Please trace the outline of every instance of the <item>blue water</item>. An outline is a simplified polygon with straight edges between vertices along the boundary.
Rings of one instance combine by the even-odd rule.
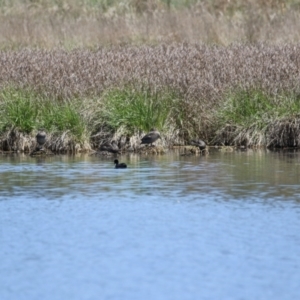
[[[300,162],[298,153],[289,154],[260,152],[240,153],[212,153],[206,157],[181,157],[177,153],[161,156],[139,157],[135,156],[119,158],[130,166],[125,170],[114,170],[111,159],[92,156],[75,157],[63,156],[50,157],[43,160],[21,156],[0,158],[0,300],[71,299],[207,299],[300,299],[300,198],[299,194]]]

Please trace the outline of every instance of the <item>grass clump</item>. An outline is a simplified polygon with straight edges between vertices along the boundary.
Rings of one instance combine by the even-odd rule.
[[[261,126],[263,126],[269,119],[274,113],[275,103],[273,103],[272,98],[262,91],[256,89],[244,90],[240,89],[230,93],[224,105],[219,113],[220,121],[222,123],[228,123],[233,124],[239,126],[247,127],[252,125],[255,123]]]
[[[37,100],[34,94],[28,90],[23,90],[11,88],[6,88],[0,92],[0,124],[2,132],[9,128],[16,128],[26,133],[30,133],[36,126],[36,121],[38,118],[38,109]]]
[[[47,100],[46,100],[41,110],[42,119],[41,117],[39,126],[44,128],[51,132],[65,132],[67,131],[71,133],[73,137],[76,141],[81,142],[86,138],[87,129],[87,125],[84,120],[80,113],[80,108],[76,104],[72,103],[59,103]]]
[[[300,114],[300,98],[298,94],[293,92],[285,93],[278,95],[271,95],[259,89],[239,89],[230,93],[225,103],[216,116],[219,129],[216,136],[215,142],[228,145],[235,145],[258,146],[270,144],[268,136],[270,132],[276,132],[275,127],[278,127],[279,121],[289,118],[298,118]]]
[[[105,95],[103,101],[103,107],[102,116],[105,123],[115,130],[121,127],[126,128],[129,133],[132,133],[136,131],[149,131],[152,127],[162,131],[165,131],[172,121],[174,117],[174,112],[178,109],[179,101],[175,94],[175,93],[167,91],[155,91],[153,92],[148,89],[138,91],[132,88],[125,88],[123,89],[110,89]]]
[[[81,114],[79,100],[75,100],[69,102],[50,99],[33,91],[33,90],[24,88],[6,87],[0,91],[0,132],[3,133],[8,130],[14,129],[20,132],[28,134],[43,127],[48,133],[58,135],[67,132],[71,135],[73,140],[79,142],[84,142],[88,137],[88,124]]]

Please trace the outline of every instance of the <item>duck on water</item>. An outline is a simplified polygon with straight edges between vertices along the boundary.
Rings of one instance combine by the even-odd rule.
[[[127,165],[124,163],[118,163],[120,162],[116,159],[114,160],[115,168],[119,169],[117,168],[127,168]]]

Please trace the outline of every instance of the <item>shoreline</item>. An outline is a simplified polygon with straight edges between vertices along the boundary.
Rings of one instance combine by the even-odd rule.
[[[77,143],[71,140],[67,140],[67,144],[63,145],[64,141],[62,139],[60,145],[57,144],[57,139],[47,140],[42,150],[38,150],[38,145],[34,137],[27,135],[20,134],[21,138],[16,138],[8,144],[6,140],[0,139],[0,150],[1,154],[23,154],[33,156],[70,155],[80,154],[97,155],[104,157],[114,157],[131,154],[142,155],[163,155],[173,151],[180,151],[182,156],[205,155],[209,155],[210,151],[218,151],[226,153],[241,151],[261,151],[259,150],[268,151],[298,151],[300,147],[296,146],[292,147],[287,145],[270,147],[263,145],[257,146],[231,145],[206,145],[205,149],[201,151],[198,147],[187,143],[180,145],[164,146],[164,142],[161,142],[156,145],[151,146],[138,144],[133,148],[129,143],[124,145],[117,153],[115,153],[101,149],[100,144],[93,147],[89,144],[86,144],[84,149],[79,143]]]
[[[142,136],[154,127],[163,135],[163,148],[169,148],[175,145],[184,145],[193,138],[200,138],[210,145],[216,145],[252,147],[260,146],[271,147],[300,147],[300,45],[291,44],[278,46],[262,44],[241,44],[225,47],[183,43],[167,44],[100,48],[96,51],[79,49],[69,52],[57,49],[49,50],[22,49],[15,51],[0,51],[0,150],[29,151],[33,146],[34,135],[39,128],[44,128],[49,136],[49,146],[53,152],[65,151],[78,152],[96,149],[103,143],[115,140],[123,150],[137,149]]]

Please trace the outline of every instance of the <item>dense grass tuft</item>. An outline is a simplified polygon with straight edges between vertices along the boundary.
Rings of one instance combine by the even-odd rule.
[[[276,138],[277,144],[285,145],[275,132],[281,129],[279,125],[280,120],[286,120],[287,118],[298,119],[300,115],[300,99],[298,93],[292,92],[286,92],[275,96],[268,94],[264,91],[256,89],[250,89],[246,90],[236,89],[229,94],[225,102],[216,115],[216,121],[218,124],[218,133],[215,138],[216,143],[231,145],[239,145],[254,146],[269,145],[273,143],[269,141],[270,131]],[[286,138],[283,134],[282,139]]]
[[[238,89],[231,92],[227,97],[228,97],[219,112],[218,119],[222,124],[230,123],[235,125],[239,125],[245,127],[250,126],[254,123],[260,122],[263,127],[263,123],[268,121],[274,113],[275,104],[272,100],[272,98],[261,90],[254,89],[246,90],[242,90]]]
[[[0,92],[0,116],[1,132],[2,132],[8,129],[15,128],[26,133],[30,133],[36,126],[36,121],[38,118],[38,101],[32,92],[26,89],[25,90],[15,89],[10,87],[5,89]]]
[[[23,89],[11,87],[2,88],[0,95],[0,115],[1,133],[6,130],[15,129],[21,132],[29,133],[40,128],[44,128],[49,133],[54,133],[58,134],[68,131],[72,135],[73,139],[82,142],[89,136],[86,136],[88,130],[86,121],[80,114],[79,106],[75,100],[71,103],[52,100],[45,97],[45,95],[41,95],[28,88]]]
[[[138,91],[131,88],[126,88],[122,89],[113,89],[108,91],[105,95],[103,101],[103,120],[116,131],[120,127],[125,127],[131,134],[137,130],[140,131],[149,131],[152,127],[162,131],[167,131],[166,126],[170,125],[174,116],[174,111],[178,110],[178,99],[175,94],[167,91],[153,92],[149,90],[142,90]]]
[[[42,127],[51,132],[63,132],[68,131],[72,134],[73,138],[77,141],[83,141],[87,138],[89,138],[84,135],[88,132],[86,122],[80,114],[80,110],[77,106],[75,100],[72,104],[68,103],[58,103],[54,101],[45,100],[41,108],[40,113],[41,119],[40,117],[39,127]]]

